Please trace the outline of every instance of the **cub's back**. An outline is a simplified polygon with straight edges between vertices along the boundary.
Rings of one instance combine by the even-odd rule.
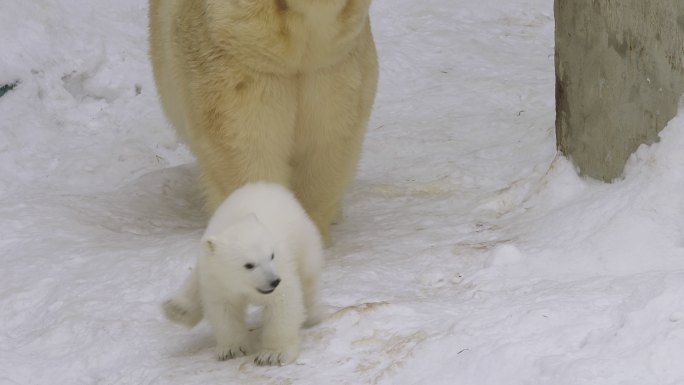
[[[292,192],[279,184],[263,182],[257,182],[245,185],[236,190],[221,204],[212,217],[207,229],[207,234],[213,234],[219,232],[234,221],[251,213],[255,214],[259,219],[271,232],[277,238],[282,241],[288,241],[304,238],[311,238],[313,233],[319,241],[320,237],[315,226]]]

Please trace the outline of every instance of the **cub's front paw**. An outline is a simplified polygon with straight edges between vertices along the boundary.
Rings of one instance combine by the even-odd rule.
[[[248,355],[249,351],[247,344],[228,344],[217,346],[216,351],[218,360],[223,361],[244,356]]]
[[[298,349],[290,349],[288,350],[263,350],[255,357],[254,361],[256,365],[263,366],[280,366],[287,365],[293,363],[297,359],[298,355]]]

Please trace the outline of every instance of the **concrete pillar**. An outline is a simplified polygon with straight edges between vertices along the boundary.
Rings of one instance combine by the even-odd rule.
[[[574,161],[582,174],[606,181],[611,181],[622,175],[626,160],[639,144],[656,142],[658,133],[677,112],[678,101],[684,90],[684,0],[555,0],[556,34],[556,86],[557,114],[556,127],[558,148]]]

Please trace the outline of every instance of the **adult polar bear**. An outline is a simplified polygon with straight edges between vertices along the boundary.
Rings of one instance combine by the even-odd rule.
[[[235,189],[246,183],[262,180],[282,184],[292,189],[325,238],[329,238],[329,226],[341,209],[342,194],[354,175],[376,90],[378,73],[377,58],[368,15],[371,0],[150,0],[150,29],[151,55],[155,78],[163,107],[171,122],[187,141],[198,160],[208,211],[212,212]]]

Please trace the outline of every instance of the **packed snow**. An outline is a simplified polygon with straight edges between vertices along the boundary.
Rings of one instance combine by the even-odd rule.
[[[0,86],[9,84],[0,100],[0,253],[3,275],[0,285],[0,384],[393,384],[569,384],[684,384],[684,125],[684,115],[671,121],[656,145],[642,146],[630,160],[624,178],[610,185],[580,178],[568,160],[556,154],[554,134],[553,0],[375,0],[372,13],[381,66],[380,87],[357,178],[346,197],[345,221],[333,229],[334,245],[327,250],[321,297],[328,315],[322,324],[303,331],[302,353],[295,364],[283,367],[257,367],[250,357],[221,362],[215,360],[213,336],[205,323],[190,331],[164,320],[159,303],[179,287],[199,253],[198,241],[205,225],[193,157],[162,116],[147,57],[145,0],[0,0]]]

